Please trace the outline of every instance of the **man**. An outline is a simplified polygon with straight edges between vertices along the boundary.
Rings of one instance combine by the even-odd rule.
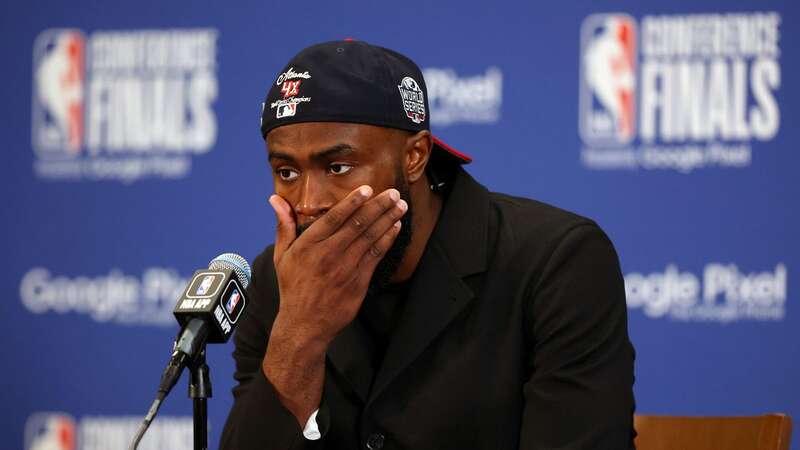
[[[616,254],[608,238],[592,221],[537,202],[489,192],[460,167],[471,160],[430,135],[426,88],[420,70],[411,60],[393,51],[356,41],[322,43],[305,49],[292,59],[270,88],[263,109],[261,131],[266,140],[276,193],[269,200],[279,220],[275,243],[256,258],[248,294],[251,302],[236,331],[236,399],[223,433],[221,447],[228,449],[632,449],[633,351],[628,338],[624,289]]]

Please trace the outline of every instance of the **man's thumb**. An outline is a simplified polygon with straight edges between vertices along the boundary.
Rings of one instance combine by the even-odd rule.
[[[280,196],[274,194],[269,197],[269,202],[275,212],[278,223],[275,242],[275,248],[274,253],[276,262],[296,238],[296,225],[290,205]]]

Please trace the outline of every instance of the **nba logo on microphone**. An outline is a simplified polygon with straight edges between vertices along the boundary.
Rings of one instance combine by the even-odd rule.
[[[74,419],[69,415],[61,413],[36,413],[29,417],[25,426],[25,450],[76,450],[76,428]]]
[[[35,42],[33,60],[33,114],[32,141],[33,147],[41,156],[75,156],[80,152],[84,139],[85,50],[85,36],[81,31],[69,29],[50,29],[41,33]]]
[[[196,296],[201,296],[206,294],[211,286],[213,282],[215,277],[212,275],[208,275],[203,278],[201,283],[198,287],[195,293]]]
[[[582,139],[586,145],[607,146],[619,146],[631,142],[635,134],[635,119],[637,56],[636,50],[637,32],[636,24],[633,18],[624,14],[594,14],[584,20],[581,31],[581,41],[579,126]]]
[[[226,309],[229,314],[232,314],[238,303],[241,297],[241,295],[238,290],[234,288],[232,293],[226,303]]]

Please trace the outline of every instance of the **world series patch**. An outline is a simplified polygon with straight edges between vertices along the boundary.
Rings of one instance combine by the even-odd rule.
[[[416,81],[410,77],[405,77],[398,86],[403,103],[404,109],[408,118],[418,124],[424,121],[426,117],[426,114],[424,100],[424,94]]]

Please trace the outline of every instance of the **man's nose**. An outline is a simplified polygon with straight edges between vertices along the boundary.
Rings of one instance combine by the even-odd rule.
[[[327,189],[323,180],[313,174],[306,174],[302,180],[300,197],[298,202],[295,206],[295,212],[299,219],[300,224],[305,221],[299,216],[303,216],[307,220],[309,219],[314,220],[318,218],[330,209],[334,205],[334,200],[331,190]]]

